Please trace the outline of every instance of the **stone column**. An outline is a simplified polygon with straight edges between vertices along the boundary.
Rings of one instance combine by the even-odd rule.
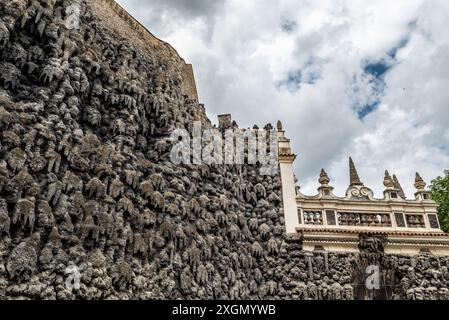
[[[296,157],[296,155],[291,152],[290,140],[285,137],[285,131],[278,128],[278,138],[279,150],[278,154],[281,178],[282,182],[282,194],[283,206],[286,230],[287,234],[297,233],[295,228],[299,226],[298,211],[296,200],[296,196],[295,181],[293,169],[293,163]]]

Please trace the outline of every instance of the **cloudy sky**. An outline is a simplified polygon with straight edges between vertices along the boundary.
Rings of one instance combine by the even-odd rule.
[[[321,168],[326,168],[337,195],[343,195],[348,184],[347,156],[352,155],[364,183],[373,189],[378,197],[382,195],[384,169],[397,174],[408,196],[413,197],[414,171],[419,171],[427,182],[449,169],[449,14],[449,1],[445,0],[365,0],[244,0],[117,0],[120,4],[157,36],[172,45],[194,68],[200,99],[205,104],[210,118],[215,121],[217,114],[231,113],[241,127],[249,127],[256,123],[261,125],[281,119],[299,157],[295,164],[295,170],[303,193],[314,194],[318,185],[317,179]]]

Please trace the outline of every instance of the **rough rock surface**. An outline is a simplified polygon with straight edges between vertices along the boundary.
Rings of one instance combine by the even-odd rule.
[[[206,118],[203,108],[182,90],[184,62],[163,45],[145,48],[112,29],[93,9],[99,0],[0,0],[0,299],[154,299],[177,298],[202,299],[361,299],[366,297],[364,269],[372,262],[381,266],[382,290],[376,291],[374,297],[404,299],[448,299],[449,258],[390,256],[382,254],[383,239],[369,236],[360,240],[361,255],[302,251],[301,238],[285,238],[280,177],[260,176],[255,166],[175,166],[169,160],[170,143],[167,136],[173,128],[190,128],[193,120]],[[80,29],[72,30],[65,28],[66,7],[79,3],[81,16]],[[81,286],[70,289],[66,284],[69,267],[79,267]]]

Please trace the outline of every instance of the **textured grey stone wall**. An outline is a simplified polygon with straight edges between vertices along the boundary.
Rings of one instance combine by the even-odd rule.
[[[170,143],[167,138],[173,128],[191,128],[193,119],[205,119],[204,110],[195,100],[182,94],[182,60],[168,59],[156,47],[143,50],[118,33],[110,30],[91,9],[88,1],[32,0],[0,0],[0,299],[155,299],[178,298],[201,299],[349,299],[366,297],[364,268],[372,262],[381,266],[382,288],[374,294],[376,298],[447,299],[449,259],[424,256],[414,258],[382,255],[382,239],[377,239],[380,247],[361,246],[361,255],[301,251],[301,238],[287,239],[284,234],[280,177],[259,176],[256,166],[175,166],[169,160]],[[79,3],[81,16],[80,30],[70,30],[65,27],[66,7]],[[66,285],[68,267],[80,269],[80,287],[72,290]]]

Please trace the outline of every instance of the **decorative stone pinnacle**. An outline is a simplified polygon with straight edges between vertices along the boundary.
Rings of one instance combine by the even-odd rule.
[[[427,184],[425,183],[423,179],[417,171],[415,179],[415,185],[414,183],[415,188],[419,191],[424,190]]]
[[[279,119],[279,121],[277,121],[277,129],[278,131],[282,131],[283,129],[282,123]]]
[[[328,176],[328,175],[324,169],[322,169],[320,175],[319,179],[319,183],[324,186],[327,186],[329,184],[330,180]]]
[[[349,166],[350,182],[350,186],[362,186],[364,185],[360,180],[359,176],[354,163],[351,157],[349,157]]]
[[[383,180],[383,182],[384,186],[388,189],[393,189],[395,185],[394,186],[394,181],[393,179],[390,175],[387,169],[385,172],[384,182]]]

